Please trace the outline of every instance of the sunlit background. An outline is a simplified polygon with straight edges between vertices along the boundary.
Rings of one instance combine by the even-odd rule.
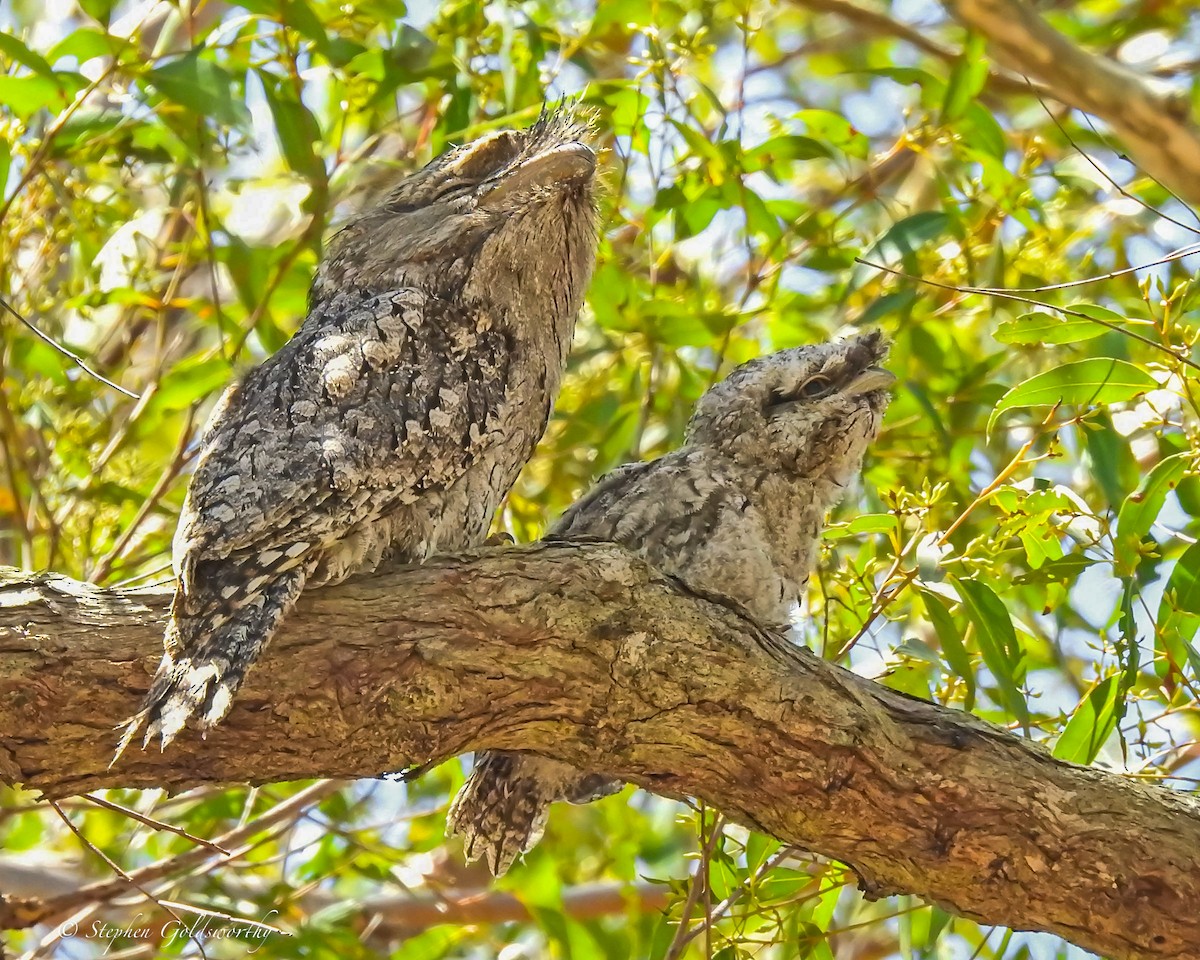
[[[131,4],[94,0],[0,2],[0,294],[44,332],[139,400],[101,384],[9,316],[0,327],[0,563],[120,586],[168,580],[170,543],[199,429],[222,386],[285,342],[300,321],[321,245],[340,220],[397,174],[493,127],[531,123],[545,101],[571,96],[593,115],[605,166],[601,255],[553,424],[497,522],[520,542],[532,541],[604,470],[676,447],[696,397],[734,364],[771,350],[877,327],[892,336],[896,395],[861,482],[834,513],[821,563],[798,613],[794,639],[880,682],[1026,732],[1063,756],[1192,792],[1199,774],[1195,581],[1200,574],[1195,295],[1200,219],[1163,187],[1139,175],[1100,122],[1069,110],[987,60],[982,40],[953,25],[937,2],[606,0],[602,4],[258,0]],[[487,888],[489,879],[442,839],[445,806],[467,768],[458,760],[408,786],[388,780],[165,794],[109,791],[107,799],[187,831],[180,837],[82,799],[61,805],[87,840],[127,870],[169,860],[240,827],[256,841],[243,857],[172,870],[151,889],[158,898],[277,925],[258,957],[885,957],[1005,958],[1087,956],[1054,938],[978,926],[907,897],[865,902],[846,869],[749,833],[709,812],[632,790],[590,806],[555,809],[544,842],[495,889],[516,893],[534,918],[503,904],[482,919],[444,907],[454,892]],[[1040,4],[1039,8],[1075,41],[1195,96],[1200,14],[1188,0]],[[111,869],[29,793],[0,790],[0,868],[17,892],[111,876]],[[1064,406],[1037,405],[1017,386],[1088,361],[1129,371],[1130,389],[1072,389]],[[109,943],[53,924],[16,936],[24,956],[98,957]],[[160,914],[138,894],[82,912],[76,930]],[[121,936],[108,956],[200,955],[195,940]],[[211,940],[208,956],[242,956],[240,945]],[[1012,299],[964,291],[962,286],[1023,290]],[[705,885],[679,926],[690,883]],[[278,803],[288,815],[253,832]]]

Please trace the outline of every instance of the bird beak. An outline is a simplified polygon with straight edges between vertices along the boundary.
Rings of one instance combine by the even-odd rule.
[[[538,187],[547,188],[563,183],[584,181],[593,177],[596,167],[596,153],[584,143],[574,141],[555,146],[525,159],[493,180],[482,185],[478,203],[483,209],[493,209],[502,206],[509,197]]]
[[[841,391],[844,395],[855,396],[890,387],[896,380],[896,376],[886,369],[878,367],[869,367],[861,373]]]

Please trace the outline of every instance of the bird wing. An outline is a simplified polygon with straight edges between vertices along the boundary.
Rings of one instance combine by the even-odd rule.
[[[613,506],[638,487],[639,479],[654,471],[658,461],[629,463],[617,468],[604,475],[564,512],[548,533],[547,539],[564,540],[584,538],[611,539],[601,528],[609,525],[602,519],[612,515]]]
[[[567,511],[553,529],[553,536],[560,539],[594,538],[620,543],[651,559],[682,549],[704,537],[723,512],[744,508],[745,496],[713,472],[713,466],[705,461],[703,453],[685,448],[652,462],[627,465],[609,473]]]
[[[225,557],[235,552],[330,542],[354,525],[453,484],[485,450],[508,401],[509,348],[504,334],[485,313],[407,288],[383,293],[351,291],[314,306],[295,336],[282,349],[227,390],[211,417],[174,542],[177,570],[189,571],[198,560]]]

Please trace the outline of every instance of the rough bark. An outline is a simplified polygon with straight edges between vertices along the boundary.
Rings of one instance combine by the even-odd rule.
[[[943,0],[943,5],[961,23],[985,36],[998,63],[1043,84],[1060,102],[1100,118],[1114,131],[1136,165],[1188,202],[1200,204],[1200,128],[1190,118],[1190,96],[1105,57],[1081,49],[1045,21],[1025,0]]]
[[[661,794],[699,796],[742,823],[853,866],[869,896],[911,892],[981,922],[1051,932],[1110,957],[1200,958],[1200,805],[1192,797],[1053,759],[1044,749],[969,715],[915,700],[846,672],[755,628],[732,610],[690,594],[613,546],[558,544],[444,559],[307,595],[248,682],[228,720],[205,740],[187,736],[166,753],[134,751],[109,771],[114,722],[134,709],[157,662],[166,592],[106,592],[51,575],[0,586],[0,776],[57,797],[106,786],[183,788],[201,783],[372,776],[479,748],[530,749],[630,780]]]

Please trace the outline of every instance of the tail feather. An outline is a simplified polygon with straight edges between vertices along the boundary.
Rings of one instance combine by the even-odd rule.
[[[551,803],[560,799],[582,804],[618,791],[621,783],[595,774],[585,774],[570,765],[533,754],[487,751],[477,755],[474,769],[452,803],[447,818],[447,836],[462,836],[465,858],[470,862],[482,858],[494,876],[502,876],[519,857],[533,848],[543,835]]]
[[[213,727],[225,716],[248,670],[267,645],[285,615],[291,610],[315,564],[308,563],[285,572],[247,579],[246,571],[234,568],[195,584],[186,596],[178,587],[164,638],[166,651],[140,710],[128,720],[114,757],[114,763],[142,730],[143,749],[157,736],[164,750],[194,716],[203,730]],[[251,594],[244,585],[255,584],[256,588]]]
[[[452,803],[447,816],[447,836],[461,835],[467,862],[482,858],[494,876],[502,876],[519,857],[532,848],[543,834],[551,799],[545,792],[541,783],[522,769],[529,766],[527,755],[484,751],[477,756],[474,769]]]

